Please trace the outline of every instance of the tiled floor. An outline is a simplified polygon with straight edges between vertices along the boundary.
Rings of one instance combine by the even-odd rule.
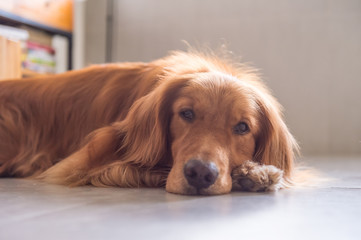
[[[205,197],[183,196],[166,193],[163,189],[126,189],[110,188],[106,189],[90,187],[72,188],[45,184],[34,181],[11,179],[0,179],[0,239],[74,239],[78,240],[85,239],[186,239],[288,239],[319,239],[361,239],[361,158],[308,158],[309,165],[316,167],[335,180],[320,187],[301,189],[282,190],[277,193],[236,193],[220,196]]]

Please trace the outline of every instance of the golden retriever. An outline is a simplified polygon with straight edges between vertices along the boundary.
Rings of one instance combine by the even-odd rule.
[[[52,183],[76,186],[82,185],[132,187],[165,187],[168,192],[183,194],[197,194],[208,195],[229,193],[232,189],[250,191],[271,191],[292,183],[294,154],[297,149],[297,144],[284,123],[279,104],[259,78],[251,69],[211,55],[197,52],[174,52],[167,57],[148,63],[125,63],[100,65],[52,76],[18,80],[0,81],[0,177],[30,177]]]

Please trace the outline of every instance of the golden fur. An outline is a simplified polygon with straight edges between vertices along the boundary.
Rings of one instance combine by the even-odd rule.
[[[169,56],[149,63],[125,63],[94,66],[49,77],[0,82],[0,177],[34,177],[48,182],[73,186],[89,184],[97,186],[146,187],[166,186],[166,191],[184,194],[219,194],[231,192],[232,186],[232,172],[250,160],[260,166],[272,165],[283,171],[283,185],[292,183],[294,154],[297,144],[283,121],[279,104],[254,72],[242,66],[237,66],[228,61],[209,55],[198,53],[175,52]],[[183,175],[183,166],[192,157],[214,162],[219,170],[219,176],[213,185],[198,192],[188,184]],[[251,131],[244,135],[235,135],[231,129],[240,121],[246,121]],[[192,123],[187,122],[178,115],[183,108],[192,108],[196,117]],[[275,178],[281,177],[282,171]]]

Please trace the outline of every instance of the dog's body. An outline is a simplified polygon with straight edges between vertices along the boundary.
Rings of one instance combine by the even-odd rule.
[[[141,74],[148,74],[146,65],[138,64],[122,64],[118,65],[96,66],[81,70],[44,78],[6,81],[0,83],[1,140],[0,147],[1,174],[5,176],[26,177],[39,174],[80,148],[88,134],[97,129],[110,125],[115,122],[123,120],[134,102],[141,97],[149,93],[156,80],[155,75],[151,77],[152,81],[144,81]],[[140,89],[136,86],[144,86],[144,89]]]
[[[297,147],[282,119],[278,104],[255,74],[243,68],[235,67],[218,59],[200,54],[177,52],[170,56],[150,63],[130,63],[101,65],[44,78],[4,81],[0,83],[0,177],[35,177],[49,182],[70,185],[84,185],[133,187],[144,186],[165,186],[171,192],[186,194],[219,194],[229,192],[232,187],[252,191],[277,189],[283,170],[285,183],[291,183],[294,151]]]

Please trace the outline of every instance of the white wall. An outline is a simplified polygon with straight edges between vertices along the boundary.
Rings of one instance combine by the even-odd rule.
[[[170,50],[187,48],[180,40],[186,40],[192,45],[201,45],[207,42],[212,48],[226,42],[230,50],[243,56],[244,61],[251,62],[262,70],[265,80],[284,107],[287,123],[300,143],[304,155],[315,154],[361,154],[361,0],[355,0],[239,0],[114,0],[114,13],[112,61],[147,61],[163,56]]]

